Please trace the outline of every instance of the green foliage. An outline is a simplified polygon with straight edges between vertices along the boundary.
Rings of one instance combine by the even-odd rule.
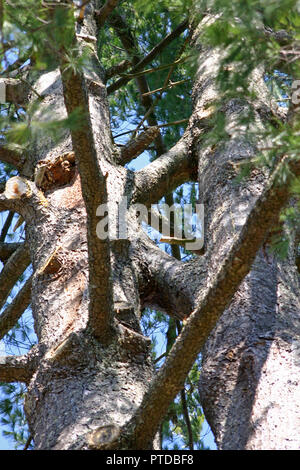
[[[294,201],[294,206],[289,206],[283,210],[280,216],[280,225],[277,232],[272,235],[271,242],[272,242],[270,247],[272,252],[277,255],[281,259],[285,259],[289,253],[290,237],[294,235],[299,230],[300,224],[300,211],[299,196],[297,205]],[[299,189],[299,180],[295,180],[296,185],[297,187],[293,188],[296,194]]]
[[[25,385],[15,384],[0,383],[0,423],[3,428],[3,435],[13,442],[15,449],[23,449],[29,438],[29,434],[25,415],[23,409],[23,403],[26,390]]]
[[[4,2],[4,37],[13,37],[17,42],[18,47],[21,46],[24,50],[30,48],[37,68],[46,70],[50,70],[58,67],[63,50],[72,48],[74,32],[74,18],[73,9],[71,5],[53,9],[47,6],[46,2],[33,0],[17,0],[16,2]]]
[[[273,80],[278,80],[279,67],[284,65],[281,54],[281,47],[271,34],[267,35],[266,25],[276,31],[284,28],[287,34],[291,35],[289,46],[294,47],[294,37],[298,27],[294,26],[297,21],[299,4],[296,0],[277,1],[249,0],[245,1],[235,0],[228,2],[221,0],[200,1],[201,8],[207,8],[212,15],[216,15],[210,23],[204,27],[201,37],[201,42],[209,47],[220,47],[224,53],[218,74],[218,81],[221,93],[220,101],[224,102],[224,98],[241,98],[255,96],[249,86],[249,81],[254,70],[261,66],[271,75]],[[299,76],[299,64],[291,61],[288,65],[289,73],[293,76]]]
[[[155,10],[152,3],[145,0],[134,0],[133,5],[136,11],[141,12],[142,11],[146,19],[153,17],[153,15],[160,16],[160,17],[164,15],[169,20],[171,19],[182,20],[182,17],[187,15],[193,6],[193,2],[190,0],[161,0],[157,1],[155,5]]]
[[[78,109],[76,110],[65,119],[53,120],[51,116],[55,115],[55,110],[50,107],[43,111],[40,111],[39,104],[39,99],[34,104],[28,107],[26,114],[21,115],[18,120],[12,118],[8,115],[0,117],[0,124],[5,141],[7,147],[22,151],[33,149],[35,143],[40,139],[41,135],[48,136],[55,142],[59,142],[64,136],[67,130],[79,128],[84,117],[82,110]]]

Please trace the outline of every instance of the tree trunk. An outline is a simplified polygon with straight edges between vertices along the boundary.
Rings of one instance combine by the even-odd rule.
[[[300,369],[299,352],[300,326],[299,277],[296,266],[294,245],[291,237],[289,257],[283,261],[277,258],[269,251],[267,243],[258,253],[251,270],[235,294],[233,299],[209,337],[202,352],[202,365],[199,389],[204,412],[213,432],[219,449],[298,449],[300,444],[299,429],[300,419],[299,396],[299,379]],[[199,181],[206,214],[206,246],[211,255],[209,270],[212,276],[218,265],[226,255],[244,224],[249,211],[261,192],[268,172],[253,168],[249,177],[238,185],[234,182],[239,162],[255,157],[255,149],[242,135],[243,128],[236,125],[238,118],[251,105],[245,101],[231,100],[222,104],[222,110],[225,114],[227,125],[226,129],[230,137],[228,142],[218,145],[217,149],[199,150]],[[200,53],[199,79],[195,87],[194,98],[199,117],[213,98],[219,95],[214,82],[214,74],[218,67],[222,56],[220,52],[214,51]],[[267,97],[267,90],[261,75],[258,70],[253,77],[252,85],[257,95],[256,101],[253,105],[256,116],[255,125],[262,130],[272,109]]]

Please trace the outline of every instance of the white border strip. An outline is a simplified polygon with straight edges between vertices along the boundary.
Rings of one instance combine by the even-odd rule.
[[[0,101],[1,105],[2,103],[6,103],[6,85],[4,80],[0,80]]]

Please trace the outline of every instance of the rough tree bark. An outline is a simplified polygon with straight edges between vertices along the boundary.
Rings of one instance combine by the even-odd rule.
[[[15,266],[23,271],[29,263],[28,246],[34,274],[12,306],[0,316],[1,338],[28,304],[28,290],[32,284],[31,303],[38,343],[26,356],[0,358],[0,381],[24,381],[28,388],[25,404],[25,411],[36,449],[152,449],[158,427],[171,402],[182,387],[186,376],[217,322],[221,318],[205,349],[201,379],[201,393],[205,412],[221,448],[294,447],[300,438],[293,415],[297,413],[296,387],[298,367],[297,346],[299,323],[298,277],[292,263],[292,252],[288,261],[279,263],[259,250],[269,229],[276,221],[280,210],[289,200],[288,183],[278,185],[276,175],[254,170],[250,180],[237,187],[232,184],[235,162],[252,157],[255,150],[241,136],[233,124],[237,115],[251,104],[233,100],[223,105],[232,139],[223,147],[202,151],[201,135],[209,124],[207,107],[217,95],[213,76],[221,53],[203,51],[199,49],[199,65],[193,92],[194,110],[185,134],[175,146],[145,168],[134,173],[120,165],[129,161],[129,156],[120,155],[111,138],[105,75],[94,53],[93,69],[83,74],[64,70],[63,59],[60,70],[42,74],[29,89],[29,101],[41,96],[40,119],[48,119],[49,113],[61,120],[79,107],[83,113],[82,127],[72,129],[58,145],[46,138],[37,141],[34,149],[24,162],[19,156],[1,149],[0,156],[3,161],[14,162],[22,178],[12,180],[0,197],[0,209],[19,212],[26,220],[26,245],[16,246],[5,265],[7,281],[0,293],[3,303],[19,274]],[[201,197],[206,209],[206,254],[183,263],[159,250],[139,226],[135,204],[142,203],[149,207],[182,183],[195,180],[197,161]],[[140,324],[141,311],[147,306],[154,306],[179,319],[188,318],[164,365],[155,376],[151,361],[149,340],[142,335]],[[116,209],[124,195],[128,199],[128,235],[126,239],[99,239],[95,233],[101,217],[96,216],[97,207],[104,202]],[[116,3],[108,0],[105,10],[101,10],[102,3],[95,0],[88,3],[83,20],[78,25],[74,41],[93,40],[106,15],[114,9]],[[261,88],[255,107],[258,127],[263,125],[272,110],[258,71]],[[1,244],[1,257],[9,256],[11,248]],[[194,33],[195,48],[200,33],[197,29]],[[299,175],[299,163],[291,168]],[[137,154],[133,145],[132,158]],[[285,419],[284,427],[278,418]],[[152,137],[157,138],[157,128]]]
[[[229,308],[224,313],[205,344],[199,388],[204,411],[212,429],[219,449],[298,449],[300,444],[299,427],[300,414],[299,403],[299,357],[300,323],[299,274],[296,264],[297,251],[293,234],[289,233],[290,247],[288,258],[282,261],[270,252],[267,240],[257,255],[250,271],[235,294]],[[213,272],[231,246],[237,233],[241,230],[248,212],[262,190],[268,175],[257,169],[253,170],[248,180],[238,186],[232,181],[239,161],[255,156],[255,148],[242,137],[242,127],[236,128],[237,117],[247,110],[250,103],[233,100],[222,104],[227,121],[227,128],[230,138],[226,145],[201,153],[199,160],[199,182],[207,216],[206,223],[207,250],[213,252],[209,269]],[[195,106],[201,111],[218,94],[214,81],[214,73],[219,66],[222,54],[216,50],[210,52],[209,58],[204,52],[200,53],[200,64],[201,77],[194,91]],[[268,95],[261,71],[253,73],[253,86],[258,100],[253,104],[256,115],[256,125],[258,129],[266,125],[271,112],[276,112]],[[265,217],[273,217],[266,213]]]

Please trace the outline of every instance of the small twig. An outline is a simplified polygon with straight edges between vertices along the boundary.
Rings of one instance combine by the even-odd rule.
[[[138,71],[133,73],[127,74],[121,74],[122,77],[130,79],[153,73],[158,71],[167,69],[173,66],[177,66],[177,65],[185,62],[188,58],[188,56],[181,59],[177,59],[175,62],[148,69],[142,71]]]
[[[153,61],[153,60],[158,54],[159,53],[185,30],[188,26],[188,22],[189,21],[185,20],[180,24],[170,33],[155,46],[147,55],[147,56],[140,60],[135,66],[135,68],[141,68]]]
[[[16,61],[9,65],[4,69],[2,71],[0,75],[4,75],[9,76],[8,74],[9,74],[16,71],[16,70],[20,70],[22,66],[26,61],[30,59],[30,55],[26,55],[17,59]]]
[[[156,127],[161,128],[165,127],[169,127],[173,125],[179,125],[183,123],[187,122],[190,120],[187,118],[184,119],[167,123],[158,125],[159,126],[153,126]],[[127,131],[116,135],[112,137],[115,139],[122,136],[126,135],[130,133],[134,133],[138,130],[134,129]],[[146,128],[145,129],[146,131]]]
[[[132,64],[130,60],[124,60],[120,62],[120,63],[109,68],[105,71],[105,81],[106,81],[114,76],[119,74],[123,72]]]
[[[43,96],[39,94],[29,82],[21,77],[17,78],[23,83],[27,85],[30,90],[38,97],[38,99],[42,101],[44,98]]]
[[[165,357],[166,357],[166,352],[162,354],[160,356],[154,360],[154,364],[158,363],[159,361]]]
[[[186,47],[189,42],[190,38],[190,34],[188,34],[188,35],[180,49],[178,55],[177,54],[178,59],[176,60],[179,60],[184,51]],[[174,63],[170,68],[170,69],[164,83],[164,85],[165,87],[168,83],[171,77],[175,67]],[[188,55],[187,59],[189,57]]]
[[[95,43],[97,42],[97,38],[94,36],[83,34],[76,34],[76,37],[80,39],[82,39],[86,42]]]
[[[186,82],[190,81],[190,79],[186,79],[175,82],[170,82],[169,84],[157,89],[150,91],[146,93],[142,94],[142,96],[146,96],[151,95],[155,93],[164,91],[168,89]]]
[[[7,51],[10,49],[11,49],[16,47],[16,43],[13,41],[8,41],[0,45],[3,47],[0,50],[0,55],[2,55]]]
[[[166,78],[165,78],[162,89],[163,88],[168,86],[168,85],[175,67],[176,63],[181,60],[180,58],[184,51],[188,43],[189,38],[189,34],[188,36],[184,42],[177,56],[177,59],[171,65],[170,63],[170,68]],[[138,125],[136,129],[136,133],[146,119],[148,120],[148,118],[152,113],[156,104],[157,104],[160,99],[162,99],[162,92],[161,92],[156,99],[152,101],[152,102],[141,121]],[[143,99],[147,94],[143,92],[142,97]],[[150,95],[149,98],[147,98],[151,101]],[[186,59],[185,57],[184,60]]]
[[[126,164],[139,155],[145,150],[149,147],[149,146],[157,136],[159,134],[159,130],[157,126],[151,126],[146,131],[142,133],[135,139],[130,140],[121,150],[120,158],[118,159],[118,163],[122,165]]]

